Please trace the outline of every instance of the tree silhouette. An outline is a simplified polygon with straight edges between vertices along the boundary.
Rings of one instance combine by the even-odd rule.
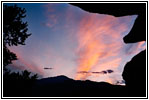
[[[23,71],[22,72],[22,79],[25,80],[34,80],[38,78],[38,76],[39,75],[35,74],[31,76],[30,74],[32,73],[26,70]]]
[[[31,72],[30,72],[26,70],[22,71],[21,73],[17,72],[11,72],[11,71],[7,69],[7,71],[5,71],[4,78],[4,80],[15,80],[19,81],[20,80],[27,81],[31,80],[32,81],[36,80],[38,77],[38,75],[36,74],[32,74],[31,76]]]
[[[31,72],[29,72],[26,70],[25,70],[21,72],[11,72],[11,71],[7,69],[7,72],[6,70],[3,76],[3,95],[7,97],[9,96],[13,97],[16,96],[24,96],[29,95],[31,94],[31,90],[37,79],[38,78],[37,74],[31,74]]]
[[[4,69],[6,72],[6,67],[4,66],[8,66],[6,65],[11,64],[12,59],[13,60],[17,60],[17,59],[16,55],[12,52],[10,52],[10,50],[5,46],[7,45],[3,44],[3,56],[4,54],[3,59],[3,63]]]
[[[7,65],[12,63],[12,60],[17,60],[17,58],[15,54],[9,50],[7,46],[14,46],[21,45],[25,45],[25,40],[32,34],[28,34],[27,32],[28,30],[27,26],[28,26],[27,22],[23,22],[23,20],[22,19],[26,17],[26,12],[25,8],[21,8],[16,5],[12,6],[10,6],[4,5],[3,12],[3,56],[4,62],[3,60],[4,70],[6,65],[7,67]]]
[[[17,60],[17,58],[16,54],[15,54],[8,49],[8,46],[12,46],[25,45],[25,41],[31,34],[27,34],[28,28],[27,29],[28,23],[23,21],[23,17],[24,19],[26,16],[26,12],[25,8],[21,8],[16,5],[10,6],[4,5],[3,8],[3,64],[4,68],[3,81],[3,91],[5,96],[15,96],[17,95],[24,96],[31,93],[30,88],[31,90],[32,86],[36,80],[37,80],[38,76],[37,74],[30,74],[32,73],[26,70],[22,71],[21,73],[17,72],[12,72],[8,69],[6,67],[7,65],[12,63],[13,60]],[[21,91],[23,92],[20,92]]]

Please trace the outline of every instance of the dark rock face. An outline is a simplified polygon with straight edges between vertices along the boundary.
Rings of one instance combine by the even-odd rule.
[[[128,3],[113,4],[101,3],[92,3],[88,4],[73,4],[71,5],[77,6],[83,9],[84,10],[95,13],[106,14],[107,14],[119,17],[120,16],[134,15],[138,15],[138,16],[130,33],[123,38],[125,43],[133,43],[146,40],[146,4],[144,3]],[[123,77],[126,82],[127,91],[126,91],[129,95],[130,96],[146,96],[146,50],[144,50],[132,59],[131,61],[126,64],[123,73]]]
[[[145,50],[141,52],[137,55],[129,62],[126,64],[122,75],[124,80],[126,81],[127,88],[129,93],[133,93],[134,97],[135,95],[144,96],[145,96],[146,92],[146,56],[145,58],[146,54],[146,50]]]

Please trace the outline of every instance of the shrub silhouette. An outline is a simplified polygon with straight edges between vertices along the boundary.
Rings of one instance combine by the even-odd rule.
[[[30,72],[26,70],[22,71],[21,73],[17,72],[11,72],[10,70],[6,69],[6,71],[4,73],[4,79],[8,80],[6,79],[19,80],[36,80],[38,77],[38,75],[36,74],[31,75],[31,72]]]
[[[26,70],[22,71],[21,73],[17,72],[11,72],[11,71],[7,69],[4,73],[3,82],[3,93],[4,95],[2,96],[23,96],[30,95],[31,90],[33,85],[37,79],[38,77],[38,75],[36,74],[31,75],[31,72],[30,72]]]

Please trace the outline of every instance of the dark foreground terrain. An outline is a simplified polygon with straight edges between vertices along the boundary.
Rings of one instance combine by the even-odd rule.
[[[136,96],[136,92],[140,90],[136,89],[132,92],[131,90],[130,92],[131,87],[130,89],[125,86],[116,85],[112,85],[108,83],[104,82],[95,82],[87,80],[85,81],[77,81],[69,78],[65,76],[58,76],[56,77],[46,78],[38,80],[30,81],[32,80],[4,80],[4,91],[3,93],[4,97],[136,97],[145,96],[142,91],[138,92],[141,94],[137,95]]]
[[[15,80],[7,81],[4,85],[4,96],[9,97],[9,96],[16,97],[24,96],[26,97],[30,96],[39,97],[61,97],[59,96],[64,97],[73,96],[71,97],[80,96],[84,97],[95,96],[116,96],[126,96],[130,95],[126,92],[126,93],[123,92],[127,90],[126,89],[124,86],[112,85],[108,83],[102,82],[93,82],[88,80],[84,81],[77,81],[69,78],[65,76],[58,76],[56,77],[46,78],[34,81],[35,82],[27,81]]]

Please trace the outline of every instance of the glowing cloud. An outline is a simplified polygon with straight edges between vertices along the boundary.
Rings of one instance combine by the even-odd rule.
[[[80,22],[80,25],[78,33],[78,47],[76,51],[77,51],[78,58],[77,60],[78,64],[77,71],[80,72],[80,71],[84,72],[88,72],[93,70],[100,71],[108,68],[113,69],[119,69],[117,68],[121,66],[120,65],[124,67],[121,63],[123,58],[120,56],[122,53],[122,49],[126,46],[123,41],[123,36],[127,34],[127,33],[129,29],[130,31],[129,22],[131,22],[133,18],[133,16],[129,16],[117,18],[112,16],[107,15],[93,14],[86,14],[86,16],[84,16]],[[133,44],[132,43],[130,47],[134,46],[133,47],[131,51],[130,49],[130,52],[126,52],[126,54],[135,54],[139,52],[144,49],[145,49],[145,45],[143,48],[142,45],[146,42],[138,42],[140,43]],[[93,74],[78,74],[77,72],[75,79],[79,80],[81,79],[82,80],[86,79]],[[122,19],[127,21],[123,22],[121,21]]]

